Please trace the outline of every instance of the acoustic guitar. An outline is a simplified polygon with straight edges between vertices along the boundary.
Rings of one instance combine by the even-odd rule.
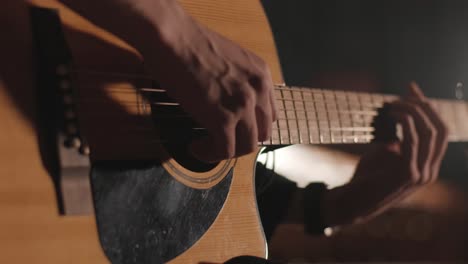
[[[336,91],[279,85],[274,86],[280,118],[274,124],[271,139],[259,143],[258,151],[241,157],[209,165],[199,163],[184,152],[184,146],[194,138],[204,133],[157,84],[157,80],[145,73],[143,60],[137,51],[120,39],[98,27],[54,0],[33,0],[28,3],[21,1],[3,3],[0,13],[1,31],[6,34],[0,45],[0,121],[0,263],[223,263],[234,257],[245,255],[267,258],[268,254],[255,199],[254,175],[256,159],[263,146],[299,144],[336,144],[369,143],[376,137],[373,124],[384,102],[395,100],[397,96]],[[197,20],[262,57],[270,66],[275,83],[283,84],[280,67],[271,31],[260,2],[247,0],[182,0],[182,4]],[[449,124],[451,141],[468,140],[467,105],[462,101],[433,99],[434,104]],[[91,167],[98,167],[100,172],[92,171]]]

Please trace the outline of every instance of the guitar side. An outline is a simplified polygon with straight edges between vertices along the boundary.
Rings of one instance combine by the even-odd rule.
[[[32,54],[32,44],[27,7],[22,1],[11,1],[2,7],[2,32],[9,32],[16,36],[2,43],[2,57],[8,61],[16,61],[14,70],[4,61],[1,69],[0,98],[0,118],[3,122],[0,132],[0,208],[2,215],[0,230],[0,262],[11,263],[108,263],[99,243],[94,216],[62,217],[58,215],[56,199],[52,182],[41,161],[35,127],[35,107]],[[247,254],[265,256],[266,250],[256,207],[254,192],[253,171],[257,152],[239,159],[234,170],[232,186],[224,207],[218,217],[205,235],[191,248],[173,260],[173,263],[191,263],[208,258],[208,262],[221,262],[238,255]],[[260,3],[256,1],[222,1],[182,1],[183,6],[201,22],[261,56],[270,65],[275,82],[282,82],[281,73],[271,32]],[[61,18],[68,27],[104,42],[109,45],[126,51],[126,56],[116,57],[112,54],[106,54],[106,50],[101,46],[98,54],[115,60],[99,60],[87,61],[84,57],[89,50],[79,54],[83,61],[96,68],[119,71],[140,69],[138,54],[130,47],[110,34],[96,27],[55,1],[37,0],[31,2],[35,5],[58,9]],[[139,158],[154,157],[156,151],[150,148],[132,147],[132,140],[128,139],[130,143],[116,146],[107,145],[92,158],[98,159]],[[71,42],[72,50],[79,51],[79,44]],[[237,23],[240,18],[243,23]]]

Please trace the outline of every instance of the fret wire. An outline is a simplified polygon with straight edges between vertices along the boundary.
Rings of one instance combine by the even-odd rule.
[[[364,111],[368,111],[368,107],[373,108],[373,106],[371,102],[370,101],[370,94],[366,93],[362,93],[360,97],[361,103],[361,107],[363,110]],[[365,125],[369,123],[369,121],[367,117],[363,116],[362,118],[362,122],[364,126]]]
[[[349,117],[351,126],[354,126],[353,114],[351,112],[351,103],[349,95],[348,91],[347,93],[346,91],[345,96],[347,103],[347,107],[349,111]],[[356,139],[357,135],[355,131],[352,131],[351,136],[352,134],[353,142],[356,142]]]
[[[278,138],[279,144],[282,144],[281,135],[280,125],[279,124],[279,120],[277,120],[276,123],[278,130]]]
[[[354,95],[356,99],[354,99],[357,104],[358,108],[357,106],[358,111],[362,111],[358,95],[353,93],[352,95],[354,98]],[[361,135],[361,134],[356,131],[353,131],[353,139],[355,143],[358,143],[358,140]],[[355,126],[357,125],[356,123],[355,116],[351,114],[351,126]],[[349,97],[350,101],[351,104],[351,97]]]
[[[352,119],[352,115],[350,105],[349,99],[346,93],[345,92],[344,98],[345,96],[346,106],[346,107],[348,111],[348,118],[351,125],[351,127],[353,123]],[[355,132],[353,130],[351,133],[352,138],[353,137],[355,136]],[[354,139],[353,140],[354,142]]]
[[[357,94],[357,99],[359,103],[359,107],[361,111],[364,111],[362,103],[361,96]],[[353,131],[356,133],[358,133],[358,135],[363,135],[357,131]]]
[[[286,121],[286,126],[288,133],[289,144],[292,144],[291,133],[289,126],[289,123],[290,122]],[[280,91],[281,97],[282,100],[284,97],[283,90]],[[283,112],[285,113],[285,117],[286,119],[288,118],[287,114],[287,110],[286,110]],[[286,105],[284,99],[283,102],[283,107],[286,109]]]
[[[318,114],[316,102],[315,100],[311,100],[313,101],[314,111],[316,117],[317,123],[318,132],[319,140],[320,143],[323,143],[323,135],[321,133],[321,123]],[[312,98],[315,99],[314,93],[313,95],[312,93]]]
[[[377,96],[374,94],[369,94],[370,98],[370,100],[372,107],[374,107],[378,104],[377,100]],[[383,104],[382,105],[383,107]]]
[[[323,101],[325,101],[325,105],[326,113],[327,125],[329,129],[330,142],[334,143],[333,142],[333,136],[331,128],[329,110],[329,104],[327,102],[325,94],[324,96],[325,100]]]
[[[300,145],[301,144],[303,143],[302,141],[302,137],[300,131],[299,121],[297,116],[296,107],[297,109],[296,105],[296,101],[293,101],[294,115],[296,123],[296,127],[299,140]],[[292,98],[294,99],[294,92],[292,91],[290,91],[291,97]]]
[[[303,89],[300,90],[301,98],[304,101],[303,106],[305,117],[306,120],[305,121],[306,125],[307,133],[309,144],[312,143],[311,135],[310,130],[309,120],[307,111],[306,110],[306,103],[304,99]]]
[[[144,144],[157,144],[166,143],[169,141],[165,140],[147,140],[144,142],[141,143]],[[361,136],[362,139],[369,140],[369,141],[373,139],[373,136],[371,135]],[[261,146],[262,146],[269,145],[262,142],[258,142],[257,144]],[[341,143],[339,142],[330,142],[333,143]],[[272,143],[271,145],[277,145],[273,143]],[[350,137],[349,135],[348,138]],[[317,143],[320,144],[322,143]],[[326,144],[328,143],[323,143]]]
[[[281,129],[279,117],[277,121],[276,121],[278,129],[279,144],[282,145],[283,145],[283,142],[281,133]],[[280,109],[279,111],[281,111]]]
[[[337,92],[335,91],[333,92],[334,96],[335,102],[337,113],[338,111],[338,101]],[[340,127],[343,127],[343,125],[341,121],[341,118],[339,114],[337,114],[338,118],[338,123]],[[343,142],[343,136],[344,138],[343,130],[341,130],[340,133],[341,138],[341,142]]]

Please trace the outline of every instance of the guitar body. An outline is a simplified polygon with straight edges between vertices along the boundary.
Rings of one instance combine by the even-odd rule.
[[[93,25],[56,1],[35,0],[32,5],[56,9],[63,23],[62,27],[73,58],[73,63],[77,69],[95,72],[126,73],[130,75],[88,75],[77,73],[75,87],[78,93],[80,127],[90,146],[92,161],[151,160],[161,162],[164,172],[180,184],[198,190],[207,190],[218,184],[230,173],[231,180],[228,194],[219,212],[204,234],[186,250],[168,263],[220,263],[240,255],[267,256],[267,250],[256,206],[254,186],[254,170],[257,153],[222,162],[209,170],[195,172],[182,166],[168,154],[158,141],[157,131],[149,120],[139,116],[140,107],[124,102],[135,102],[134,88],[148,85],[152,82],[135,76],[144,76],[143,63],[138,53],[131,47],[107,32]],[[0,13],[1,31],[7,33],[8,39],[1,42],[0,91],[0,178],[0,263],[110,263],[99,242],[99,233],[94,216],[59,216],[53,182],[44,163],[38,143],[37,95],[33,54],[33,44],[28,5],[20,0],[3,4]],[[272,35],[260,2],[247,0],[235,1],[204,0],[190,1],[186,0],[181,3],[196,19],[264,58],[271,68],[275,82],[283,82]],[[128,92],[111,93],[116,90]]]

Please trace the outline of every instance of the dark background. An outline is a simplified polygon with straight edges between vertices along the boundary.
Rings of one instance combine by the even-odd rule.
[[[294,1],[276,0],[262,0],[263,4],[272,28],[277,47],[285,81],[289,85],[297,85],[335,89],[371,90],[401,95],[405,93],[407,83],[412,80],[418,81],[427,96],[434,97],[455,99],[455,86],[459,82],[468,84],[468,1],[456,0],[398,0],[386,1],[364,0],[298,0]],[[448,180],[454,180],[468,191],[468,172],[464,144],[455,143],[450,146],[440,174]]]

